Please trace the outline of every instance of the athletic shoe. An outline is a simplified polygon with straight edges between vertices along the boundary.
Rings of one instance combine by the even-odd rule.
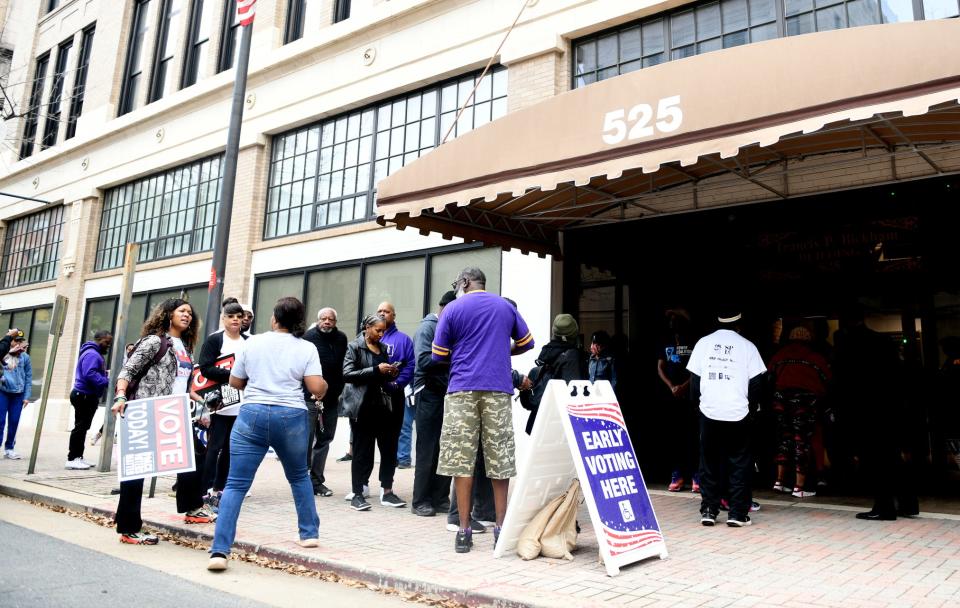
[[[494,520],[488,520],[478,519],[477,522],[486,528],[488,528],[492,527],[496,525]]]
[[[186,512],[184,521],[188,524],[206,524],[215,522],[217,518],[217,515],[209,512],[200,507]]]
[[[22,456],[11,449],[7,449],[9,450],[5,450],[5,457],[8,459],[14,460],[18,460],[22,459]]]
[[[336,459],[336,462],[348,462],[352,460],[353,458],[352,454],[346,453],[348,454],[345,454],[341,457]]]
[[[140,532],[128,534],[120,534],[119,539],[121,543],[140,545],[158,545],[159,539],[156,535],[150,534],[140,531]]]
[[[749,511],[752,512],[758,512],[761,508],[760,502],[752,501]],[[721,499],[721,504],[720,508],[724,511],[729,511],[729,506],[727,499]]]
[[[781,481],[777,481],[773,486],[772,490],[779,492],[789,492],[789,488],[785,488],[785,487]]]
[[[80,460],[90,468],[92,468],[96,466],[96,463],[92,463],[88,461],[87,461],[81,457]]]
[[[362,493],[364,498],[369,498],[370,494],[368,485],[364,485]],[[354,493],[349,491],[343,498],[347,501],[351,501],[354,497]]]
[[[699,480],[695,477],[694,476],[691,487],[691,492],[694,493],[700,493],[700,487]]]
[[[325,497],[333,496],[333,492],[328,487],[321,483],[314,488],[314,495]]]
[[[751,512],[755,512],[759,511],[761,508],[761,504],[755,501],[752,501],[751,504],[749,511]]]
[[[472,531],[469,529],[458,529],[455,541],[455,553],[466,553],[470,551],[472,547]]]
[[[219,553],[213,553],[208,561],[207,570],[212,571],[223,571],[227,569],[228,559],[226,555],[218,552]]]
[[[299,546],[306,548],[315,548],[319,547],[319,538],[309,538],[307,539],[301,539],[296,541]]]
[[[432,517],[436,515],[436,509],[432,505],[428,504],[421,504],[419,505],[413,505],[411,508],[411,512],[415,515],[423,517]]]
[[[366,511],[371,509],[371,505],[366,501],[364,497],[360,496],[354,496],[351,501],[350,507],[356,511]]]
[[[476,520],[471,519],[471,532],[475,534],[480,534],[486,532],[486,528],[483,524]],[[447,522],[446,529],[451,532],[458,532],[460,529],[458,523],[453,523]]]
[[[398,497],[394,492],[386,493],[386,495],[381,488],[380,497],[380,504],[384,506],[397,508],[404,507],[408,504]]]
[[[752,525],[751,520],[749,516],[745,516],[741,519],[737,519],[729,517],[727,518],[726,522],[729,527],[744,527]]]
[[[397,469],[410,469],[412,466],[410,462],[401,462],[397,464]]]
[[[709,512],[701,512],[701,525],[711,527],[715,525],[717,517],[717,515]]]
[[[798,498],[805,498],[817,496],[815,491],[807,491],[795,486],[792,493],[792,496]]]
[[[86,470],[93,466],[86,463],[80,458],[75,458],[75,459],[66,461],[65,465],[65,469],[72,470]]]
[[[96,446],[98,442],[101,438],[102,436],[102,432],[97,432],[91,440],[90,443],[91,446]]]
[[[674,492],[678,492],[682,490],[684,486],[685,482],[684,478],[676,474],[674,474],[668,487],[668,491]]]
[[[222,496],[222,492],[210,490],[203,498],[204,503],[211,512],[217,514],[219,510],[219,506]]]

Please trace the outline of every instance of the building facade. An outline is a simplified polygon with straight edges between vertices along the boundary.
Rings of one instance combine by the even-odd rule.
[[[901,32],[905,23],[956,18],[958,0],[713,0],[709,1],[521,0],[257,0],[224,293],[254,303],[259,331],[267,326],[271,304],[279,295],[298,295],[312,310],[330,304],[339,310],[343,330],[354,332],[359,316],[387,298],[397,304],[400,327],[410,333],[462,267],[473,262],[487,271],[491,288],[516,300],[541,344],[549,340],[550,318],[562,308],[580,314],[585,335],[598,328],[626,335],[637,349],[652,332],[660,305],[698,295],[687,290],[648,298],[647,277],[624,269],[623,248],[597,247],[607,237],[633,246],[631,234],[653,243],[661,224],[635,224],[629,220],[768,201],[770,190],[793,198],[929,177],[942,180],[960,169],[955,147],[916,152],[917,145],[860,129],[871,145],[810,151],[799,174],[787,152],[770,165],[773,183],[750,174],[752,162],[711,173],[674,167],[684,183],[653,183],[664,173],[644,170],[629,187],[607,191],[580,175],[554,175],[552,186],[571,182],[572,203],[555,214],[544,201],[510,202],[545,186],[515,182],[487,196],[498,204],[471,216],[483,195],[457,201],[463,214],[432,225],[429,211],[408,223],[378,202],[379,183],[421,169],[420,157],[441,161],[477,142],[513,117],[514,137],[495,140],[480,156],[460,155],[449,166],[471,167],[521,154],[540,139],[559,138],[590,121],[571,104],[559,115],[537,123],[540,107],[604,94],[616,81],[652,75],[689,81],[717,67],[749,73],[753,56],[767,49],[770,73],[786,73],[798,66],[776,62],[789,43],[826,46],[854,39],[858,31]],[[3,35],[12,52],[7,80],[0,192],[4,250],[0,279],[0,322],[30,330],[36,361],[45,344],[55,295],[70,298],[54,374],[50,397],[65,404],[78,346],[98,329],[114,327],[125,244],[141,243],[128,332],[131,336],[154,303],[185,290],[204,312],[239,34],[232,0],[15,0],[6,4],[6,22],[21,25]],[[629,139],[674,130],[670,97],[662,98],[662,113],[629,131]],[[688,228],[679,218],[678,237],[656,249],[640,247],[646,268],[670,262]],[[655,278],[668,292],[692,262],[680,255],[683,263]],[[849,170],[848,158],[878,154],[886,154]],[[930,62],[906,48],[898,50],[910,61]],[[745,97],[773,96],[776,90],[752,90]],[[928,292],[953,294],[950,284]],[[435,171],[442,182],[454,173]]]

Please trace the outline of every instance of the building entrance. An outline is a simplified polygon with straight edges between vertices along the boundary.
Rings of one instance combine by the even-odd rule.
[[[957,510],[960,491],[956,438],[960,438],[960,410],[959,387],[944,386],[941,370],[947,358],[940,343],[960,334],[960,296],[956,220],[960,212],[960,179],[943,178],[833,193],[810,198],[712,210],[571,230],[565,232],[564,310],[578,313],[586,342],[601,328],[619,339],[623,366],[621,395],[650,476],[665,483],[676,464],[675,454],[689,428],[677,428],[666,386],[657,373],[657,360],[663,349],[669,319],[689,319],[690,342],[714,329],[716,307],[733,302],[744,312],[744,334],[756,343],[767,362],[786,343],[793,327],[804,327],[812,334],[815,346],[835,365],[835,346],[860,313],[868,328],[883,335],[896,352],[896,391],[899,441],[910,459],[922,494],[949,499],[950,509]],[[868,408],[850,405],[833,384],[818,419],[814,445],[816,476],[829,487],[825,495],[855,496],[863,490],[858,470]],[[761,407],[756,428],[757,488],[769,488],[774,475],[777,432],[768,400]]]

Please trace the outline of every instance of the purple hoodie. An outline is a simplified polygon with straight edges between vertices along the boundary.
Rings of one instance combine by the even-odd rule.
[[[412,380],[415,369],[414,345],[411,338],[398,330],[395,324],[387,330],[380,341],[386,348],[390,363],[404,362],[395,381],[387,383],[387,388],[392,391],[403,391],[404,387]]]
[[[105,363],[98,344],[91,340],[82,344],[76,365],[74,389],[80,392],[98,397],[102,396],[109,383],[109,379],[106,372]]]

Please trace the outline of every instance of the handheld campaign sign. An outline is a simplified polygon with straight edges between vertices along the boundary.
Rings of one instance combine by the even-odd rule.
[[[204,376],[201,372],[199,366],[195,366],[191,375],[191,389],[199,395],[204,396],[208,393],[216,391],[221,400],[221,408],[225,408],[240,403],[240,392],[227,384],[220,384]],[[221,357],[216,360],[214,366],[227,370],[232,370],[236,359],[234,354],[229,354]]]
[[[123,417],[119,419],[119,481],[155,477],[161,475],[193,471],[196,469],[190,403],[187,394],[134,400],[126,404]]]
[[[572,382],[568,385],[561,380],[551,380],[543,397],[531,435],[529,458],[521,465],[516,486],[511,496],[495,556],[499,557],[515,548],[523,529],[542,507],[565,490],[574,474],[579,478],[608,575],[615,576],[624,565],[655,556],[667,558],[667,551],[619,405],[609,382]]]

